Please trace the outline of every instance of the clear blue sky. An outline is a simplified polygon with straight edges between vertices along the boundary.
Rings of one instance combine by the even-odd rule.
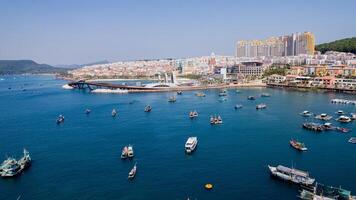
[[[121,0],[103,1],[86,0],[0,0],[0,59],[32,59],[41,63],[56,64],[78,64],[107,59],[111,61],[153,58],[171,57],[175,58],[208,55],[212,52],[221,55],[233,55],[235,42],[242,39],[263,39],[273,35],[278,36],[294,32],[313,31],[316,37],[316,42],[320,43],[342,38],[356,36],[356,0],[267,0],[233,0],[229,1],[209,0],[180,0],[174,1],[164,0],[160,1],[150,0]]]

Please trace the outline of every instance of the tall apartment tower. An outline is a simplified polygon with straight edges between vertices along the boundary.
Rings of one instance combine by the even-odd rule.
[[[306,54],[313,55],[315,46],[315,39],[313,33],[309,32],[302,33],[292,33],[294,34],[278,37],[272,37],[265,40],[238,41],[236,48],[236,57],[246,57],[269,56],[295,56],[301,54]]]

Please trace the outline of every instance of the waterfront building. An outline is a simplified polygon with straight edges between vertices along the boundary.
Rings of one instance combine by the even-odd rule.
[[[282,83],[286,81],[286,77],[281,75],[275,74],[272,75],[267,78],[267,82],[270,83]]]

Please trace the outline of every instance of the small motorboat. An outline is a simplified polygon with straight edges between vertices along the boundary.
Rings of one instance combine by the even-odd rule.
[[[306,110],[302,112],[299,114],[305,117],[308,117],[312,115],[313,114],[309,111]]]
[[[336,130],[342,133],[348,133],[350,130],[346,128],[340,127],[336,127]]]
[[[118,114],[117,113],[116,109],[113,109],[111,113],[111,116],[114,117]]]
[[[152,109],[153,108],[149,105],[147,105],[144,110],[144,112],[150,112]]]
[[[350,116],[350,117],[352,120],[356,120],[356,114],[355,113],[351,113]]]
[[[343,123],[347,123],[352,121],[350,117],[342,115],[340,117],[336,119],[338,121]]]
[[[239,90],[235,90],[236,93],[241,93],[241,91]]]
[[[243,106],[241,104],[237,104],[234,106],[235,110],[237,109],[241,109]]]
[[[210,119],[210,124],[214,125],[218,124],[222,124],[223,123],[222,119],[220,115],[216,116],[211,116]]]
[[[197,137],[189,137],[186,142],[185,145],[185,152],[189,154],[190,153],[192,153],[195,149],[197,145],[198,141]]]
[[[296,140],[293,139],[290,141],[290,145],[294,148],[300,151],[306,151],[307,149],[304,144],[304,143],[299,142]]]
[[[176,103],[176,97],[175,96],[171,96],[170,98],[169,96],[168,102],[174,103],[175,101]]]
[[[205,97],[206,95],[205,94],[201,92],[197,92],[195,95],[199,97]]]
[[[263,109],[267,108],[267,105],[265,104],[258,104],[257,106],[256,104],[256,109],[259,110],[259,109]]]
[[[345,114],[344,111],[340,110],[339,109],[336,113],[335,111],[335,114],[340,115],[344,115]]]
[[[247,99],[250,100],[254,100],[257,99],[253,96],[248,96]]]
[[[177,95],[182,95],[182,91],[177,91]]]
[[[137,165],[136,167],[137,163],[136,162],[134,166],[130,171],[128,177],[128,179],[133,179],[135,177],[137,170]]]
[[[220,97],[219,100],[219,102],[223,102],[227,101],[227,98],[224,97]]]
[[[59,124],[63,123],[65,118],[64,117],[63,115],[59,115],[56,121],[57,124]]]
[[[127,148],[127,157],[129,158],[133,158],[134,156],[134,152],[132,144],[131,146],[130,144]]]
[[[91,113],[91,110],[90,109],[86,109],[85,111],[85,115],[86,113],[87,115]]]
[[[194,118],[198,117],[198,112],[196,111],[190,111],[189,116],[189,118],[193,119]]]
[[[356,144],[356,138],[355,137],[351,137],[348,141],[349,143]]]
[[[128,156],[128,148],[126,145],[122,150],[121,159],[126,159]]]
[[[221,90],[219,94],[219,96],[227,96],[227,91],[225,90]]]
[[[337,128],[333,126],[332,127],[332,123],[328,123],[328,121],[326,124],[325,122],[323,126],[325,130],[334,130]]]
[[[268,93],[263,93],[262,92],[261,97],[270,97],[270,94]]]
[[[321,120],[327,121],[333,118],[331,117],[333,116],[328,115],[324,113],[321,114],[316,116],[315,118]]]

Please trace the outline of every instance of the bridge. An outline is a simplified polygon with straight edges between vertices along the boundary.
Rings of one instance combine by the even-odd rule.
[[[93,90],[99,88],[111,89],[115,89],[130,90],[143,91],[147,90],[148,91],[156,90],[159,88],[148,88],[140,86],[130,86],[119,84],[106,83],[98,82],[88,82],[81,80],[79,81],[77,81],[68,83],[68,85],[74,88],[81,89],[86,89]]]

